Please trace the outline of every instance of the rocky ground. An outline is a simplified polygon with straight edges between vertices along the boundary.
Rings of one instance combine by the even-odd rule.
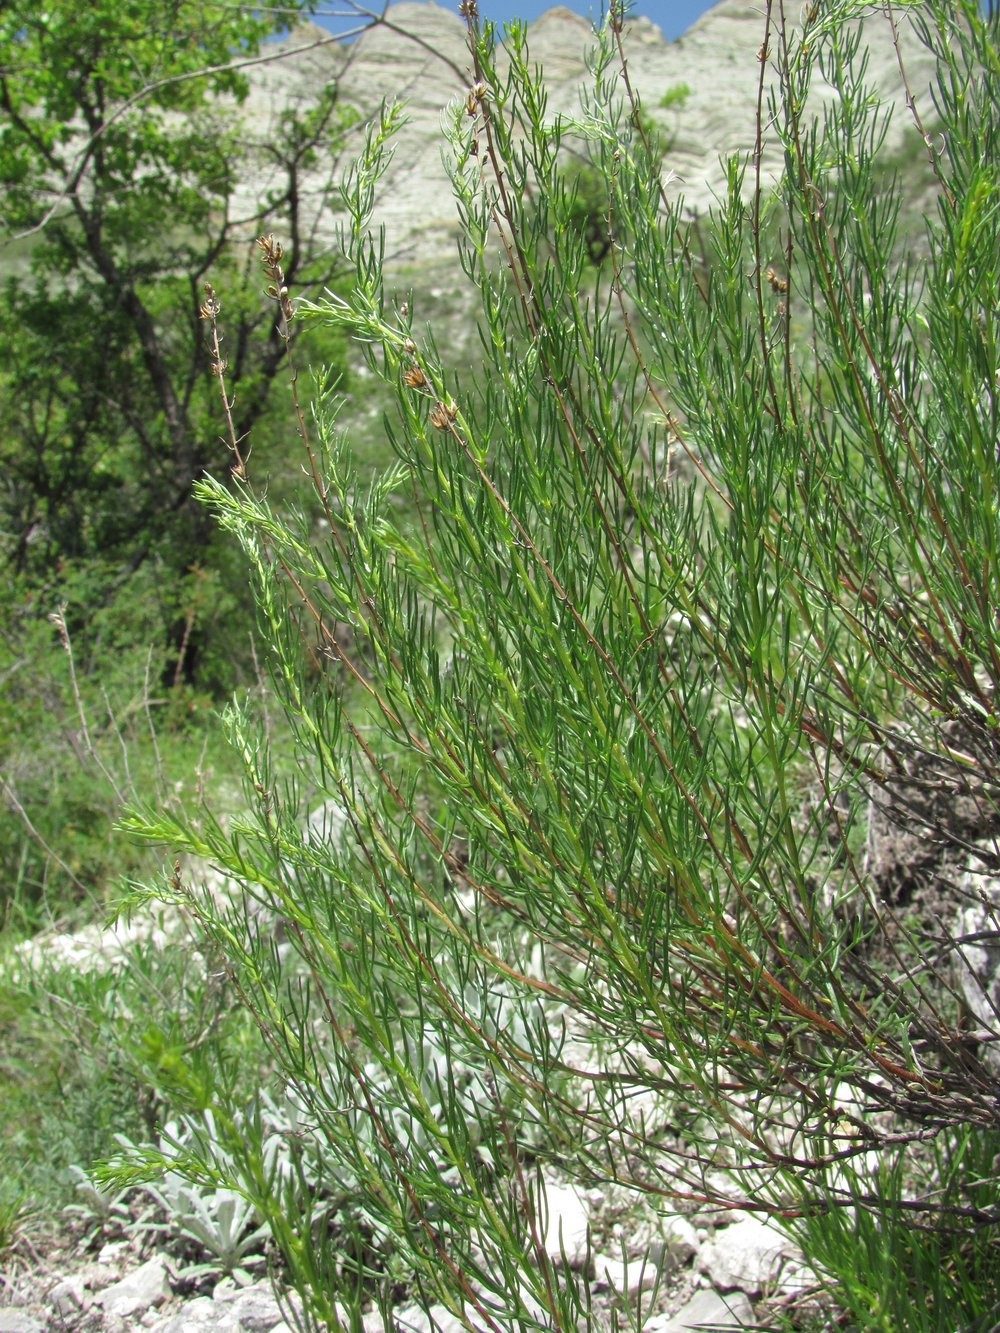
[[[617,1254],[594,1254],[589,1244],[606,1198],[553,1182],[549,1191],[550,1212],[546,1248],[555,1260],[561,1255],[573,1270],[587,1271],[597,1325],[611,1328],[623,1304],[643,1311],[645,1333],[678,1333],[705,1327],[755,1327],[770,1314],[807,1301],[815,1285],[787,1238],[772,1224],[743,1213],[660,1217],[619,1236]],[[0,1307],[0,1333],[266,1333],[291,1333],[302,1308],[294,1294],[279,1295],[265,1279],[240,1286],[230,1278],[199,1283],[183,1277],[181,1265],[162,1249],[147,1254],[125,1239],[88,1251],[67,1240],[43,1258],[36,1255],[6,1273]],[[432,1310],[433,1321],[416,1305],[405,1300],[393,1310],[393,1329],[405,1333],[461,1333],[462,1323],[441,1306]],[[383,1316],[377,1310],[363,1316],[363,1333],[386,1333]]]
[[[612,1185],[586,1190],[549,1173],[545,1178],[548,1220],[544,1246],[555,1263],[565,1263],[589,1285],[597,1327],[613,1328],[625,1305],[641,1315],[645,1333],[679,1333],[705,1327],[774,1327],[778,1312],[822,1311],[826,1297],[794,1245],[773,1221],[740,1210],[685,1204],[673,1213]],[[252,1333],[287,1333],[300,1308],[294,1295],[278,1296],[257,1268],[243,1287],[216,1271],[192,1277],[190,1244],[163,1227],[146,1227],[133,1202],[131,1219],[116,1218],[115,1228],[85,1231],[76,1213],[67,1217],[64,1231],[38,1250],[22,1246],[0,1275],[0,1333]],[[969,993],[970,1011],[1000,990],[995,931],[984,931],[985,918],[1000,900],[1000,879],[983,878],[977,857],[948,858],[947,840],[932,843],[892,818],[891,807],[873,810],[868,852],[871,872],[889,893],[923,902],[932,893],[934,913],[967,939],[989,938],[990,946],[964,947],[955,980]],[[78,932],[37,937],[19,948],[16,957],[29,968],[46,959],[84,971],[122,966],[135,946],[177,947],[176,926],[151,910],[115,927],[88,926]],[[433,1324],[403,1291],[393,1313],[393,1333],[458,1333],[464,1326],[445,1309],[435,1308]],[[969,802],[956,846],[984,833],[979,805]],[[309,817],[308,828],[325,836],[337,836],[335,815],[322,805]],[[363,1316],[363,1333],[387,1333],[381,1313],[374,1310]],[[213,891],[225,894],[226,883],[216,875]]]
[[[623,1304],[641,1312],[646,1333],[676,1333],[702,1327],[755,1327],[777,1309],[810,1302],[819,1288],[795,1247],[775,1223],[739,1210],[683,1205],[675,1212],[654,1208],[647,1200],[613,1185],[586,1190],[546,1172],[547,1229],[543,1244],[555,1264],[564,1263],[587,1280],[598,1327],[612,1328]],[[241,1286],[216,1271],[200,1273],[190,1238],[149,1224],[150,1200],[134,1190],[101,1226],[80,1207],[67,1210],[63,1231],[32,1248],[21,1247],[0,1277],[0,1333],[257,1333],[286,1333],[299,1308],[295,1296],[279,1298],[265,1279]],[[46,961],[78,970],[113,970],[126,964],[134,947],[192,947],[178,938],[179,920],[149,909],[114,927],[91,925],[74,932],[36,937],[18,949],[13,967],[38,968]],[[429,1318],[403,1294],[393,1313],[393,1325],[403,1333],[433,1333]],[[434,1310],[436,1333],[459,1333],[463,1325],[445,1309]],[[311,815],[308,827],[335,837],[325,805]],[[363,1333],[387,1333],[379,1311],[365,1315]],[[219,895],[227,891],[223,878],[203,867],[202,876]]]

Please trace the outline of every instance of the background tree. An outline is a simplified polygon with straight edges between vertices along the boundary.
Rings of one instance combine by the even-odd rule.
[[[274,142],[255,144],[239,111],[249,87],[239,58],[260,57],[264,42],[288,20],[218,5],[161,0],[81,6],[60,1],[43,9],[21,0],[4,8],[0,23],[0,207],[7,242],[0,332],[8,349],[0,389],[6,431],[0,449],[5,480],[0,509],[7,570],[37,583],[67,562],[101,558],[113,587],[155,556],[172,587],[205,558],[212,532],[203,508],[192,502],[192,484],[210,469],[225,471],[213,413],[217,405],[199,314],[207,279],[225,283],[227,356],[238,433],[246,436],[266,410],[270,386],[284,353],[250,264],[254,236],[280,222],[291,276],[297,284],[329,283],[334,267],[314,234],[315,188],[304,179],[320,151],[331,156],[346,119],[332,84],[307,109],[287,111],[274,126]],[[248,178],[259,172],[270,181],[265,200],[247,210]]]
[[[284,96],[269,125],[245,115],[249,63],[274,58],[268,41],[305,6],[296,3],[278,16],[195,0],[56,0],[44,6],[15,0],[0,7],[0,332],[5,351],[0,373],[0,585],[0,919],[59,916],[130,868],[111,843],[111,828],[128,781],[116,762],[123,738],[132,742],[131,773],[151,790],[163,745],[189,748],[179,767],[190,773],[200,766],[202,705],[238,680],[249,635],[233,631],[238,611],[249,611],[247,587],[192,494],[193,482],[209,473],[226,478],[228,454],[218,431],[219,400],[199,312],[209,280],[225,292],[225,355],[237,435],[253,434],[255,466],[265,454],[271,384],[286,352],[275,328],[276,308],[261,301],[255,239],[260,230],[281,228],[289,274],[306,289],[333,281],[334,263],[315,230],[349,114],[339,106],[336,85]],[[315,352],[336,363],[336,338],[325,337]],[[160,750],[151,741],[151,717],[160,730]]]

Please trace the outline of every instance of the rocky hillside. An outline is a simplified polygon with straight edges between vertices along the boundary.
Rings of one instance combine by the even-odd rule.
[[[403,100],[410,120],[399,137],[392,166],[382,188],[378,219],[385,226],[387,257],[397,263],[427,262],[453,254],[456,220],[443,158],[442,112],[463,95],[470,81],[463,22],[456,12],[432,3],[404,2],[389,7],[385,20],[348,45],[333,43],[325,31],[307,22],[276,49],[284,58],[251,71],[252,91],[245,111],[249,139],[262,144],[275,141],[277,118],[289,103],[309,101],[329,81],[339,81],[344,102],[358,108],[365,120],[375,114],[383,98]],[[721,159],[752,147],[763,16],[758,0],[721,0],[676,41],[667,42],[655,25],[643,17],[628,22],[625,37],[630,75],[647,111],[658,119],[673,142],[664,167],[670,174],[668,189],[692,211],[707,211],[723,180]],[[531,58],[545,70],[551,115],[576,111],[589,78],[585,60],[594,35],[588,23],[564,7],[554,7],[527,28]],[[869,78],[876,87],[898,92],[900,75],[887,21],[881,19],[864,29],[870,55]],[[326,163],[311,180],[319,232],[332,237],[335,225],[331,202],[342,163]],[[911,85],[926,118],[929,112],[929,65],[913,34],[904,34],[903,46]],[[681,104],[664,110],[657,106],[664,93],[681,85],[691,90]],[[900,97],[892,131],[899,138],[911,122]],[[266,173],[247,182],[248,197],[267,189]],[[775,168],[774,150],[765,153],[765,167]],[[348,150],[360,142],[360,127]]]

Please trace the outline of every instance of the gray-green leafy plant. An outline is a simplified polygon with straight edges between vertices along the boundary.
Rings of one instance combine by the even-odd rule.
[[[73,1164],[68,1168],[75,1181],[75,1195],[79,1201],[65,1206],[63,1210],[65,1215],[76,1218],[84,1227],[83,1246],[88,1247],[98,1239],[107,1238],[113,1234],[127,1229],[131,1221],[130,1199],[134,1194],[132,1187],[118,1188],[103,1186],[79,1165]]]
[[[626,1188],[655,1202],[722,1198],[777,1215],[800,1237],[833,1297],[865,1327],[940,1327],[983,1316],[997,1298],[995,1207],[980,1162],[993,1160],[1000,1125],[989,1013],[972,1025],[955,977],[957,895],[941,865],[970,861],[973,901],[998,861],[998,351],[995,316],[1000,260],[1000,18],[961,0],[921,0],[896,11],[840,0],[762,17],[757,141],[730,162],[719,207],[696,229],[666,190],[635,93],[621,78],[624,22],[613,11],[599,38],[591,98],[573,119],[550,116],[522,27],[508,29],[502,55],[466,0],[473,80],[451,123],[452,176],[463,235],[455,271],[479,290],[483,367],[461,379],[443,372],[435,347],[448,336],[392,291],[370,216],[400,113],[387,107],[345,187],[354,290],[296,310],[273,238],[260,242],[272,295],[287,318],[317,318],[349,333],[397,398],[388,429],[399,461],[360,491],[330,391],[297,423],[312,510],[284,516],[250,480],[198,488],[242,546],[256,582],[261,638],[299,750],[294,777],[276,770],[255,717],[234,705],[226,728],[246,767],[249,810],[227,826],[136,811],[127,827],[223,866],[237,888],[221,903],[179,872],[158,893],[192,912],[219,952],[322,1150],[323,1178],[357,1239],[351,1267],[336,1263],[328,1226],[288,1228],[289,1195],[254,1168],[239,1183],[264,1217],[309,1242],[281,1249],[312,1319],[340,1326],[337,1291],[386,1304],[402,1270],[414,1298],[484,1328],[574,1328],[592,1319],[586,1282],[545,1251],[546,1172]],[[595,276],[560,178],[562,141],[584,134],[609,183],[609,263]],[[879,170],[900,120],[928,156],[934,202],[907,231],[901,186]],[[939,896],[911,903],[879,870],[877,830],[901,824]],[[876,1324],[842,1229],[890,1254]],[[866,41],[899,42],[896,110],[869,78]],[[303,836],[307,802],[340,807],[340,835]],[[322,680],[306,672],[298,648],[304,624],[328,660]],[[784,154],[776,184],[761,172],[765,139]]]
[[[156,1188],[148,1184],[147,1189],[166,1215],[166,1222],[150,1224],[154,1230],[176,1240],[181,1237],[194,1243],[206,1257],[202,1261],[186,1265],[177,1276],[184,1278],[199,1277],[220,1273],[233,1277],[241,1286],[253,1280],[251,1270],[266,1263],[266,1257],[259,1249],[269,1232],[269,1228],[258,1224],[253,1206],[236,1191],[220,1187],[213,1190],[205,1190],[172,1175],[167,1175]]]
[[[130,1163],[131,1171],[124,1176],[124,1193],[131,1193],[140,1183],[159,1210],[159,1219],[142,1223],[142,1229],[160,1236],[167,1247],[194,1246],[197,1258],[179,1271],[178,1276],[188,1280],[222,1273],[244,1286],[253,1280],[251,1271],[267,1263],[260,1246],[269,1233],[245,1192],[229,1183],[234,1177],[235,1160],[222,1141],[222,1128],[209,1110],[200,1115],[187,1114],[163,1127],[160,1145],[137,1145],[124,1136],[118,1136],[118,1145]],[[191,1179],[192,1149],[203,1156],[210,1151],[212,1169],[203,1166],[198,1179]],[[106,1188],[98,1180],[92,1188],[103,1194]],[[153,1174],[156,1185],[145,1178]]]
[[[322,1268],[314,1260],[313,1249],[324,1253],[328,1230],[339,1239],[345,1228],[330,1225],[330,1218],[344,1202],[331,1193],[332,1178],[326,1173],[322,1140],[293,1097],[276,1099],[265,1092],[250,1101],[249,1110],[238,1108],[233,1090],[214,1109],[206,1104],[210,1088],[199,1083],[196,1108],[186,1110],[162,1126],[155,1142],[135,1142],[119,1134],[117,1153],[93,1173],[100,1188],[143,1189],[159,1208],[160,1220],[144,1223],[142,1229],[157,1234],[166,1248],[192,1260],[177,1275],[191,1280],[223,1273],[242,1286],[253,1280],[253,1273],[275,1256],[262,1245],[269,1234],[298,1282],[319,1284]]]

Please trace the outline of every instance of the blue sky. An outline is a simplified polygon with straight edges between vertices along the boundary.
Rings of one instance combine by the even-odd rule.
[[[649,18],[659,26],[668,40],[679,36],[704,12],[711,6],[712,0],[636,0],[632,11]],[[481,14],[492,21],[499,22],[513,18],[533,19],[552,6],[558,0],[478,0]],[[602,3],[598,0],[592,5],[590,0],[560,0],[569,8],[589,18],[593,8],[595,18],[600,19]]]
[[[559,2],[585,17],[599,19],[602,11],[602,0],[479,0],[480,13],[483,17],[498,23],[518,18],[530,21]],[[709,8],[715,0],[633,0],[633,12],[648,17],[658,25],[667,39],[678,37],[689,27],[691,23]],[[338,7],[330,0],[319,0],[314,21],[334,31],[344,26],[344,20],[334,18],[333,13]],[[443,5],[457,12],[459,0],[438,0]],[[380,6],[379,0],[367,0],[366,7],[377,10]]]

